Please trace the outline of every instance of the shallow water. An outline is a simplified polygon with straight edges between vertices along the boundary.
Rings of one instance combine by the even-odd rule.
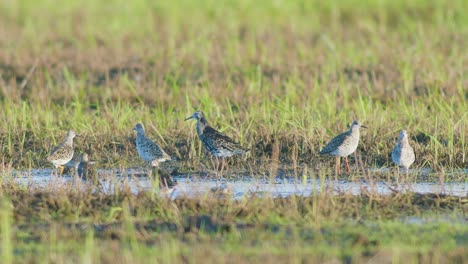
[[[314,180],[309,179],[306,183],[293,179],[275,179],[273,182],[269,180],[255,179],[251,177],[238,180],[221,181],[186,175],[181,175],[174,177],[178,184],[171,194],[172,198],[187,196],[191,197],[201,195],[214,195],[223,196],[228,195],[236,199],[249,195],[267,195],[275,197],[286,197],[293,194],[307,196],[323,191],[336,194],[341,193],[359,194],[364,192],[377,193],[385,195],[390,194],[394,191],[409,191],[426,194],[431,193],[447,194],[457,196],[467,196],[468,190],[468,182],[451,182],[442,184],[426,182],[411,183],[410,185],[397,185],[379,181],[373,182],[336,180],[326,180],[322,182],[318,179]],[[112,192],[121,188],[129,188],[132,192],[137,193],[141,191],[156,190],[154,181],[147,177],[142,170],[128,169],[123,171],[117,170],[98,170],[101,191]],[[56,177],[51,169],[38,169],[34,170],[13,173],[15,182],[35,188],[55,187],[73,184],[81,184],[86,183],[69,175]]]
[[[404,223],[411,224],[415,224],[424,225],[428,224],[441,223],[441,222],[454,224],[458,223],[462,223],[464,224],[468,223],[468,218],[462,215],[450,215],[452,216],[444,215],[440,215],[438,216],[428,216],[424,217],[410,216],[398,218],[397,220]]]

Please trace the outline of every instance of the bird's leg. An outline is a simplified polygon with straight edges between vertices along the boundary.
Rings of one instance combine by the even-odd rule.
[[[64,170],[64,167],[63,166],[59,166],[60,170],[60,175],[62,175]]]
[[[347,167],[347,172],[350,173],[350,169],[347,156],[343,159],[345,159],[346,169]]]
[[[219,165],[219,161],[218,157],[215,156],[215,169],[216,183],[216,187],[218,184],[218,173]]]
[[[220,171],[221,177],[224,170],[225,163],[225,159],[223,156],[221,163],[221,173]]]
[[[215,169],[216,177],[218,175],[219,163],[219,158],[217,157],[215,157]]]
[[[396,174],[397,172],[396,178],[396,182],[399,189],[400,186],[399,180],[400,178],[400,169],[398,164],[396,167]]]
[[[213,156],[211,155],[210,156],[209,155],[211,164],[212,166],[214,162],[213,161]],[[216,167],[215,169],[217,169]]]
[[[340,157],[338,156],[336,156],[336,166],[335,170],[336,176],[339,176],[340,172]]]

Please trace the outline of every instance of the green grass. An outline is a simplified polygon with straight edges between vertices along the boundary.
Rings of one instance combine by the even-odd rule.
[[[197,109],[203,110],[213,125],[253,149],[256,168],[271,157],[271,146],[275,140],[280,141],[280,159],[287,163],[303,164],[320,162],[317,152],[334,135],[346,129],[352,119],[359,118],[372,129],[364,133],[360,149],[368,166],[389,165],[389,154],[400,129],[408,129],[418,155],[416,166],[436,168],[466,168],[467,95],[463,62],[466,58],[464,48],[468,32],[468,24],[461,12],[467,5],[462,1],[420,1],[409,3],[402,1],[371,1],[365,4],[359,1],[331,2],[310,1],[276,2],[225,1],[221,4],[214,4],[209,1],[180,1],[169,4],[139,1],[134,3],[88,1],[78,4],[72,1],[59,6],[46,1],[16,1],[5,5],[2,21],[6,26],[0,44],[3,48],[0,54],[2,77],[2,123],[9,124],[1,129],[0,137],[4,162],[13,164],[15,168],[46,167],[44,157],[70,127],[85,136],[77,141],[78,150],[94,149],[93,157],[104,167],[130,166],[136,162],[131,129],[138,120],[146,125],[151,136],[160,142],[190,170],[196,169],[202,149],[196,138],[193,125],[182,120]]]
[[[366,167],[393,167],[389,156],[401,128],[408,131],[417,157],[414,168],[433,168],[432,180],[449,180],[451,171],[467,168],[468,130],[467,52],[468,32],[467,1],[338,0],[324,1],[215,1],[211,0],[147,1],[74,1],[20,0],[0,2],[0,124],[0,166],[2,202],[0,206],[1,252],[3,261],[34,262],[40,255],[45,262],[134,261],[194,262],[203,257],[209,262],[322,262],[330,260],[362,262],[379,259],[395,262],[466,262],[467,234],[465,197],[442,205],[445,198],[433,198],[435,203],[423,203],[412,196],[370,194],[371,198],[316,195],[309,198],[292,198],[286,202],[269,198],[251,198],[236,202],[213,199],[166,201],[153,194],[132,195],[120,189],[114,197],[92,192],[74,193],[73,187],[39,190],[34,186],[24,187],[9,183],[15,171],[52,167],[45,159],[52,148],[70,128],[81,134],[75,143],[77,151],[89,151],[100,168],[122,168],[139,166],[132,128],[137,122],[143,122],[150,137],[158,141],[169,154],[178,160],[171,165],[183,172],[199,172],[210,162],[197,138],[193,122],[182,121],[196,110],[203,110],[212,125],[252,149],[251,157],[232,161],[228,174],[234,177],[239,173],[275,177],[279,169],[301,179],[326,177],[333,172],[333,158],[319,157],[318,152],[335,134],[345,131],[353,119],[358,118],[370,128],[362,133],[358,154]],[[227,231],[194,231],[186,221],[192,216],[200,218],[207,214],[217,226],[229,226]],[[391,174],[356,171],[349,176],[351,180],[391,179]],[[159,230],[138,226],[137,223],[175,223],[177,231]],[[415,216],[438,220],[427,224],[405,223],[401,218]],[[455,180],[466,185],[466,174],[456,174]],[[444,221],[448,215],[456,224]],[[420,179],[411,177],[405,181],[412,182]]]
[[[280,259],[284,261],[291,259],[315,261],[335,260],[360,262],[378,258],[396,261],[408,259],[412,262],[423,261],[462,261],[467,258],[463,250],[468,244],[468,229],[463,218],[467,203],[466,198],[434,195],[422,195],[409,193],[386,196],[375,194],[371,196],[333,195],[325,192],[313,197],[261,198],[247,195],[240,200],[216,199],[204,196],[171,200],[144,191],[136,195],[126,191],[113,195],[94,192],[91,188],[74,188],[70,185],[42,190],[27,189],[23,190],[12,184],[3,186],[2,194],[7,197],[2,218],[2,249],[9,248],[5,255],[14,250],[16,262],[29,261],[39,257],[46,261],[72,259],[74,263],[89,260],[108,262],[118,261],[129,262],[146,262],[148,258],[164,262],[203,261],[211,262],[254,261]]]

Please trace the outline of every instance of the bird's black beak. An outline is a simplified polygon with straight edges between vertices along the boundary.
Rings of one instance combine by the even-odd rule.
[[[361,125],[361,127],[367,129],[369,127]]]
[[[184,120],[185,121],[195,118],[193,114],[192,116],[189,117]]]

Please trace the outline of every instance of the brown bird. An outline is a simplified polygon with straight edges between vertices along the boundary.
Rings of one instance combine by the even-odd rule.
[[[75,131],[71,130],[70,129],[67,133],[66,137],[64,139],[61,144],[60,144],[51,151],[51,153],[47,158],[48,161],[52,163],[55,167],[56,168],[60,168],[60,174],[62,174],[64,169],[63,165],[67,164],[73,158],[74,152],[73,144],[73,140],[76,135]]]

